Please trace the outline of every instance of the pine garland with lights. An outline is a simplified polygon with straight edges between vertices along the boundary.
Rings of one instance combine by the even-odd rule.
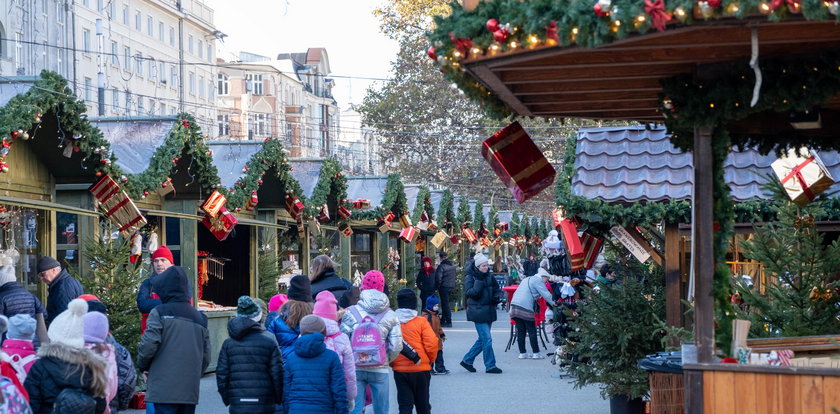
[[[500,223],[498,209],[495,204],[491,204],[488,214],[488,221],[487,226],[491,231]]]
[[[420,185],[418,193],[416,205],[413,213],[412,214],[412,219],[413,223],[418,223],[421,215],[425,212],[429,219],[430,220],[435,219],[435,215],[434,208],[431,202],[431,193],[428,187]]]
[[[273,167],[276,173],[276,178],[280,181],[281,187],[272,189],[283,194],[290,190],[295,194],[302,194],[301,187],[291,174],[291,167],[289,163],[287,151],[282,145],[281,141],[277,139],[266,139],[262,146],[247,162],[243,170],[244,175],[239,178],[234,186],[234,193],[227,192],[227,203],[228,209],[244,208],[247,201],[251,196],[252,191],[258,191],[262,185],[264,174]]]
[[[320,172],[319,178],[311,196],[307,198],[303,196],[299,186],[295,189],[295,195],[299,197],[305,206],[304,212],[304,216],[309,217],[317,217],[323,205],[329,204],[331,196],[338,205],[349,209],[353,206],[347,199],[347,179],[341,171],[341,167],[338,161],[332,158],[324,159]],[[343,220],[338,214],[330,214],[330,223],[337,223]]]
[[[483,211],[484,210],[482,201],[477,201],[474,209],[473,216],[473,222],[471,228],[477,232],[484,224],[486,227],[486,222]]]
[[[457,215],[458,219],[458,223],[462,226],[468,223],[472,223],[472,218],[469,206],[469,200],[465,196],[461,196],[459,200],[458,211]],[[461,230],[459,228],[456,232]]]
[[[439,206],[438,223],[441,228],[451,232],[453,229],[458,227],[458,220],[454,210],[454,197],[452,193],[449,189],[443,190],[443,192],[440,204]]]

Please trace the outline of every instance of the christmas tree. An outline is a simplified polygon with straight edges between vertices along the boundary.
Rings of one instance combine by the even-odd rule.
[[[840,333],[840,322],[837,318],[837,311],[840,300],[837,272],[840,267],[840,241],[827,243],[824,234],[819,232],[814,223],[824,218],[826,213],[822,207],[823,201],[817,201],[801,206],[791,202],[779,182],[774,179],[763,187],[774,195],[777,218],[776,222],[759,227],[751,239],[741,244],[745,257],[762,263],[766,282],[764,292],[743,283],[736,283],[736,289],[742,300],[742,308],[746,318],[752,321],[752,334],[758,336],[800,336]]]

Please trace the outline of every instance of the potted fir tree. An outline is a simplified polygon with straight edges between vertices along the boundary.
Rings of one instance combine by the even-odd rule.
[[[651,333],[659,331],[659,321],[664,317],[663,282],[661,268],[625,261],[625,265],[614,265],[615,272],[618,276],[618,281],[609,285],[597,284],[601,292],[589,291],[587,301],[577,309],[577,313],[571,315],[571,323],[575,331],[569,338],[573,341],[572,352],[577,355],[568,372],[575,377],[575,387],[581,387],[594,384],[600,385],[602,397],[611,399],[611,413],[643,413],[642,397],[649,392],[648,373],[638,368],[638,360],[663,349],[659,336]]]

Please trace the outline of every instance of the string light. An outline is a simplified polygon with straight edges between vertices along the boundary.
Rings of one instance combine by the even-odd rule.
[[[528,36],[529,46],[530,48],[534,48],[539,45],[539,37],[534,34],[532,34]]]

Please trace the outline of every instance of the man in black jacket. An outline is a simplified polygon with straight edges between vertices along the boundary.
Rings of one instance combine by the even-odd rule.
[[[66,269],[62,269],[59,262],[54,258],[47,256],[42,256],[37,263],[37,270],[39,279],[47,284],[49,292],[46,309],[47,313],[47,324],[51,323],[53,319],[66,310],[69,302],[85,293],[79,281],[74,278],[68,273]]]
[[[441,315],[441,327],[452,327],[451,314],[451,310],[449,301],[452,290],[456,287],[457,274],[457,270],[455,266],[448,258],[448,254],[444,251],[440,251],[438,255],[441,261],[436,270],[436,282],[440,299]]]

